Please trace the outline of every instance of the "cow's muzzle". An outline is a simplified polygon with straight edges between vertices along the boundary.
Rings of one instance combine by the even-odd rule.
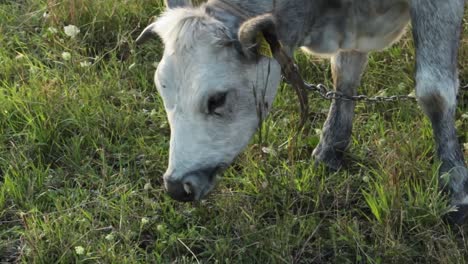
[[[214,185],[216,176],[225,166],[217,166],[213,167],[201,169],[184,174],[182,177],[177,177],[174,175],[165,173],[164,178],[164,184],[167,191],[170,197],[178,201],[184,202],[195,201],[202,199],[205,196],[212,190]]]

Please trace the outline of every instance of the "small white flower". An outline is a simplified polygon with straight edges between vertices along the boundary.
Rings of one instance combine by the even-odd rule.
[[[106,235],[105,239],[109,241],[113,241],[114,240],[114,236],[111,232],[111,234]]]
[[[157,230],[157,231],[161,232],[165,231],[165,226],[161,224],[159,224],[159,226],[158,224],[156,228]]]
[[[149,223],[149,219],[145,217],[144,216],[141,220],[141,224],[144,225]]]
[[[85,62],[80,62],[80,66],[83,68],[91,66],[91,62],[87,61],[83,61]]]
[[[461,118],[465,120],[468,120],[468,112],[463,114],[462,114]]]
[[[26,56],[24,54],[18,53],[18,54],[15,58],[15,60],[19,60],[24,58]]]
[[[377,94],[379,96],[387,96],[387,90],[385,89],[380,90]]]
[[[62,52],[61,57],[62,55],[63,60],[67,61],[71,59],[71,53],[67,52]]]
[[[73,249],[75,249],[75,253],[78,255],[83,255],[85,251],[85,249],[81,246],[77,246]]]
[[[380,138],[377,142],[377,145],[380,146],[384,145],[386,142],[386,141],[383,137],[381,140]]]
[[[362,180],[366,183],[368,183],[370,179],[369,178],[368,176],[363,176]]]
[[[266,147],[262,147],[262,152],[266,154],[269,154],[273,156],[276,156],[276,151],[274,149]]]
[[[64,31],[66,35],[72,38],[76,37],[80,32],[80,30],[77,26],[73,25],[69,25],[64,27]]]
[[[54,27],[48,27],[47,30],[49,33],[54,34],[58,33],[58,30]]]
[[[317,128],[317,129],[314,130],[315,134],[319,136],[322,136],[322,130]]]
[[[150,190],[152,188],[151,183],[146,183],[144,186],[144,190]]]

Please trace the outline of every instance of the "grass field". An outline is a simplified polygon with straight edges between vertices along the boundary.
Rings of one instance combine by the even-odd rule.
[[[226,173],[214,193],[205,201],[195,204],[176,203],[167,196],[161,186],[167,160],[169,129],[161,101],[152,82],[155,62],[160,59],[162,47],[159,40],[138,50],[134,45],[135,36],[163,9],[161,0],[0,0],[0,262],[45,263],[292,263],[468,263],[468,230],[447,225],[440,218],[452,209],[438,189],[437,171],[439,164],[435,156],[430,124],[415,103],[358,104],[353,137],[345,168],[335,174],[311,166],[311,154],[318,141],[329,103],[311,95],[311,113],[309,126],[296,141],[292,141],[299,115],[297,101],[291,87],[282,86],[273,111],[262,130]],[[410,94],[413,90],[414,52],[411,39],[408,35],[394,47],[372,56],[360,92],[371,95]],[[332,83],[328,61],[297,54],[297,58],[303,73],[310,82]],[[468,92],[461,94],[457,116],[458,135],[468,155]],[[468,20],[465,20],[459,64],[461,82],[468,85]],[[79,26],[80,32],[75,38],[67,37],[63,28],[69,24]]]

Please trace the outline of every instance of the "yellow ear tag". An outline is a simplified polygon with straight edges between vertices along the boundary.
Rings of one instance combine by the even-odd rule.
[[[273,56],[270,45],[269,44],[262,33],[259,33],[257,36],[257,46],[258,44],[257,50],[260,55],[270,58],[273,58]]]

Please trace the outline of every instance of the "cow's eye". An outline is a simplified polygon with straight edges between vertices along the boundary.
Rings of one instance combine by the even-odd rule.
[[[224,105],[226,104],[227,92],[219,92],[209,97],[207,105],[208,113],[211,115],[216,115],[221,116]]]

